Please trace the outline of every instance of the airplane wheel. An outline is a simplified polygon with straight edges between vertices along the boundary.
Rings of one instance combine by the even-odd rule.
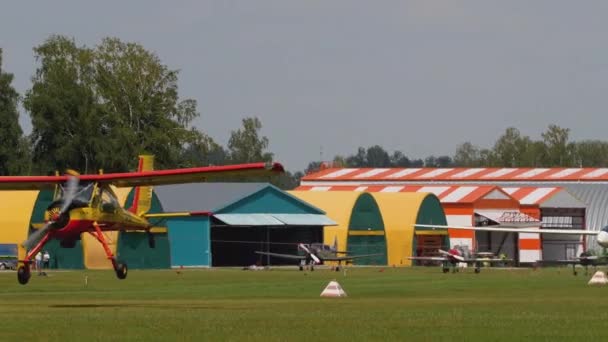
[[[115,268],[116,276],[120,279],[125,279],[127,276],[128,269],[126,264],[120,263],[118,263],[116,269]]]
[[[449,272],[449,268],[444,268],[442,269],[443,273],[448,273]]]
[[[31,271],[30,273],[29,267],[24,266],[20,266],[17,271],[18,282],[23,285],[27,284],[31,276]]]
[[[300,265],[299,268],[300,271],[303,271],[304,269],[304,267]]]
[[[578,274],[575,270],[573,273],[574,277],[575,276]]]
[[[311,265],[310,270],[310,271],[314,271],[314,266]]]
[[[476,273],[480,273],[480,269],[479,268],[475,268],[474,272]]]
[[[338,272],[340,271],[340,267],[339,266],[335,268],[335,271]]]

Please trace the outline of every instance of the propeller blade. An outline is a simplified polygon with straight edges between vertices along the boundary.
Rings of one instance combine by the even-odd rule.
[[[35,246],[42,238],[50,230],[52,222],[50,221],[46,223],[44,227],[38,230],[29,236],[21,245],[27,250],[29,250]]]
[[[463,258],[465,257],[463,257],[459,255],[450,255],[453,257],[457,260],[462,261],[466,260]]]
[[[68,209],[75,197],[78,189],[79,180],[78,177],[74,176],[75,175],[70,175],[67,182],[65,191],[64,192],[63,200],[63,204],[60,211],[60,215],[62,214]]]
[[[311,257],[315,263],[320,264],[321,262],[321,261],[315,254],[310,251],[310,249],[303,244],[299,244],[299,248],[301,249],[311,256]]]

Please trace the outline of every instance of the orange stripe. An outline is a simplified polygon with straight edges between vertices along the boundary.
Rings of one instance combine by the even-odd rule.
[[[520,239],[519,242],[519,246],[520,250],[541,250],[541,243],[540,239]]]
[[[520,187],[519,189],[511,194],[511,196],[519,201],[537,189],[536,187]]]
[[[473,207],[469,205],[463,206],[442,205],[444,209],[445,214],[448,215],[473,215],[474,211]]]
[[[475,234],[475,231],[471,230],[450,229],[449,229],[448,227],[449,238],[474,238]]]
[[[498,199],[481,199],[475,203],[475,208],[480,209],[494,209],[498,208],[505,209],[512,209],[517,210],[520,203],[516,200]]]

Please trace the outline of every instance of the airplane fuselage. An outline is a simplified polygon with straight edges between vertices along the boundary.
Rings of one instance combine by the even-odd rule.
[[[131,230],[148,230],[151,226],[149,221],[130,212],[122,208],[118,208],[113,212],[104,212],[97,208],[85,207],[83,208],[76,208],[69,211],[69,219],[63,227],[55,227],[50,232],[50,238],[61,239],[74,239],[79,237],[83,233],[95,231],[94,224],[95,222],[102,231]]]

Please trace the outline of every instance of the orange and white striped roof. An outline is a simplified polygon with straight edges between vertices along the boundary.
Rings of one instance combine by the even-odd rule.
[[[373,185],[371,186],[300,186],[295,190],[310,191],[331,191],[386,192],[422,192],[433,193],[439,198],[441,203],[472,203],[482,198],[489,199],[515,199],[497,186],[474,185],[470,186],[430,185],[407,185],[386,186],[382,185],[378,186]]]
[[[551,182],[568,181],[608,181],[608,168],[330,168],[302,177],[303,185],[311,181],[439,181],[547,181]]]
[[[537,205],[542,203],[549,199],[559,192],[564,189],[560,187],[503,187],[502,189],[520,202],[521,205]]]
[[[427,192],[435,194],[440,200],[441,203],[472,203],[482,198],[489,199],[508,199],[510,197],[518,201],[522,205],[539,205],[564,189],[560,187],[501,187],[486,185],[473,185],[467,186],[451,185],[359,185],[346,186],[342,185],[333,186],[329,185],[302,185],[295,190],[310,191],[331,191],[386,192]]]

